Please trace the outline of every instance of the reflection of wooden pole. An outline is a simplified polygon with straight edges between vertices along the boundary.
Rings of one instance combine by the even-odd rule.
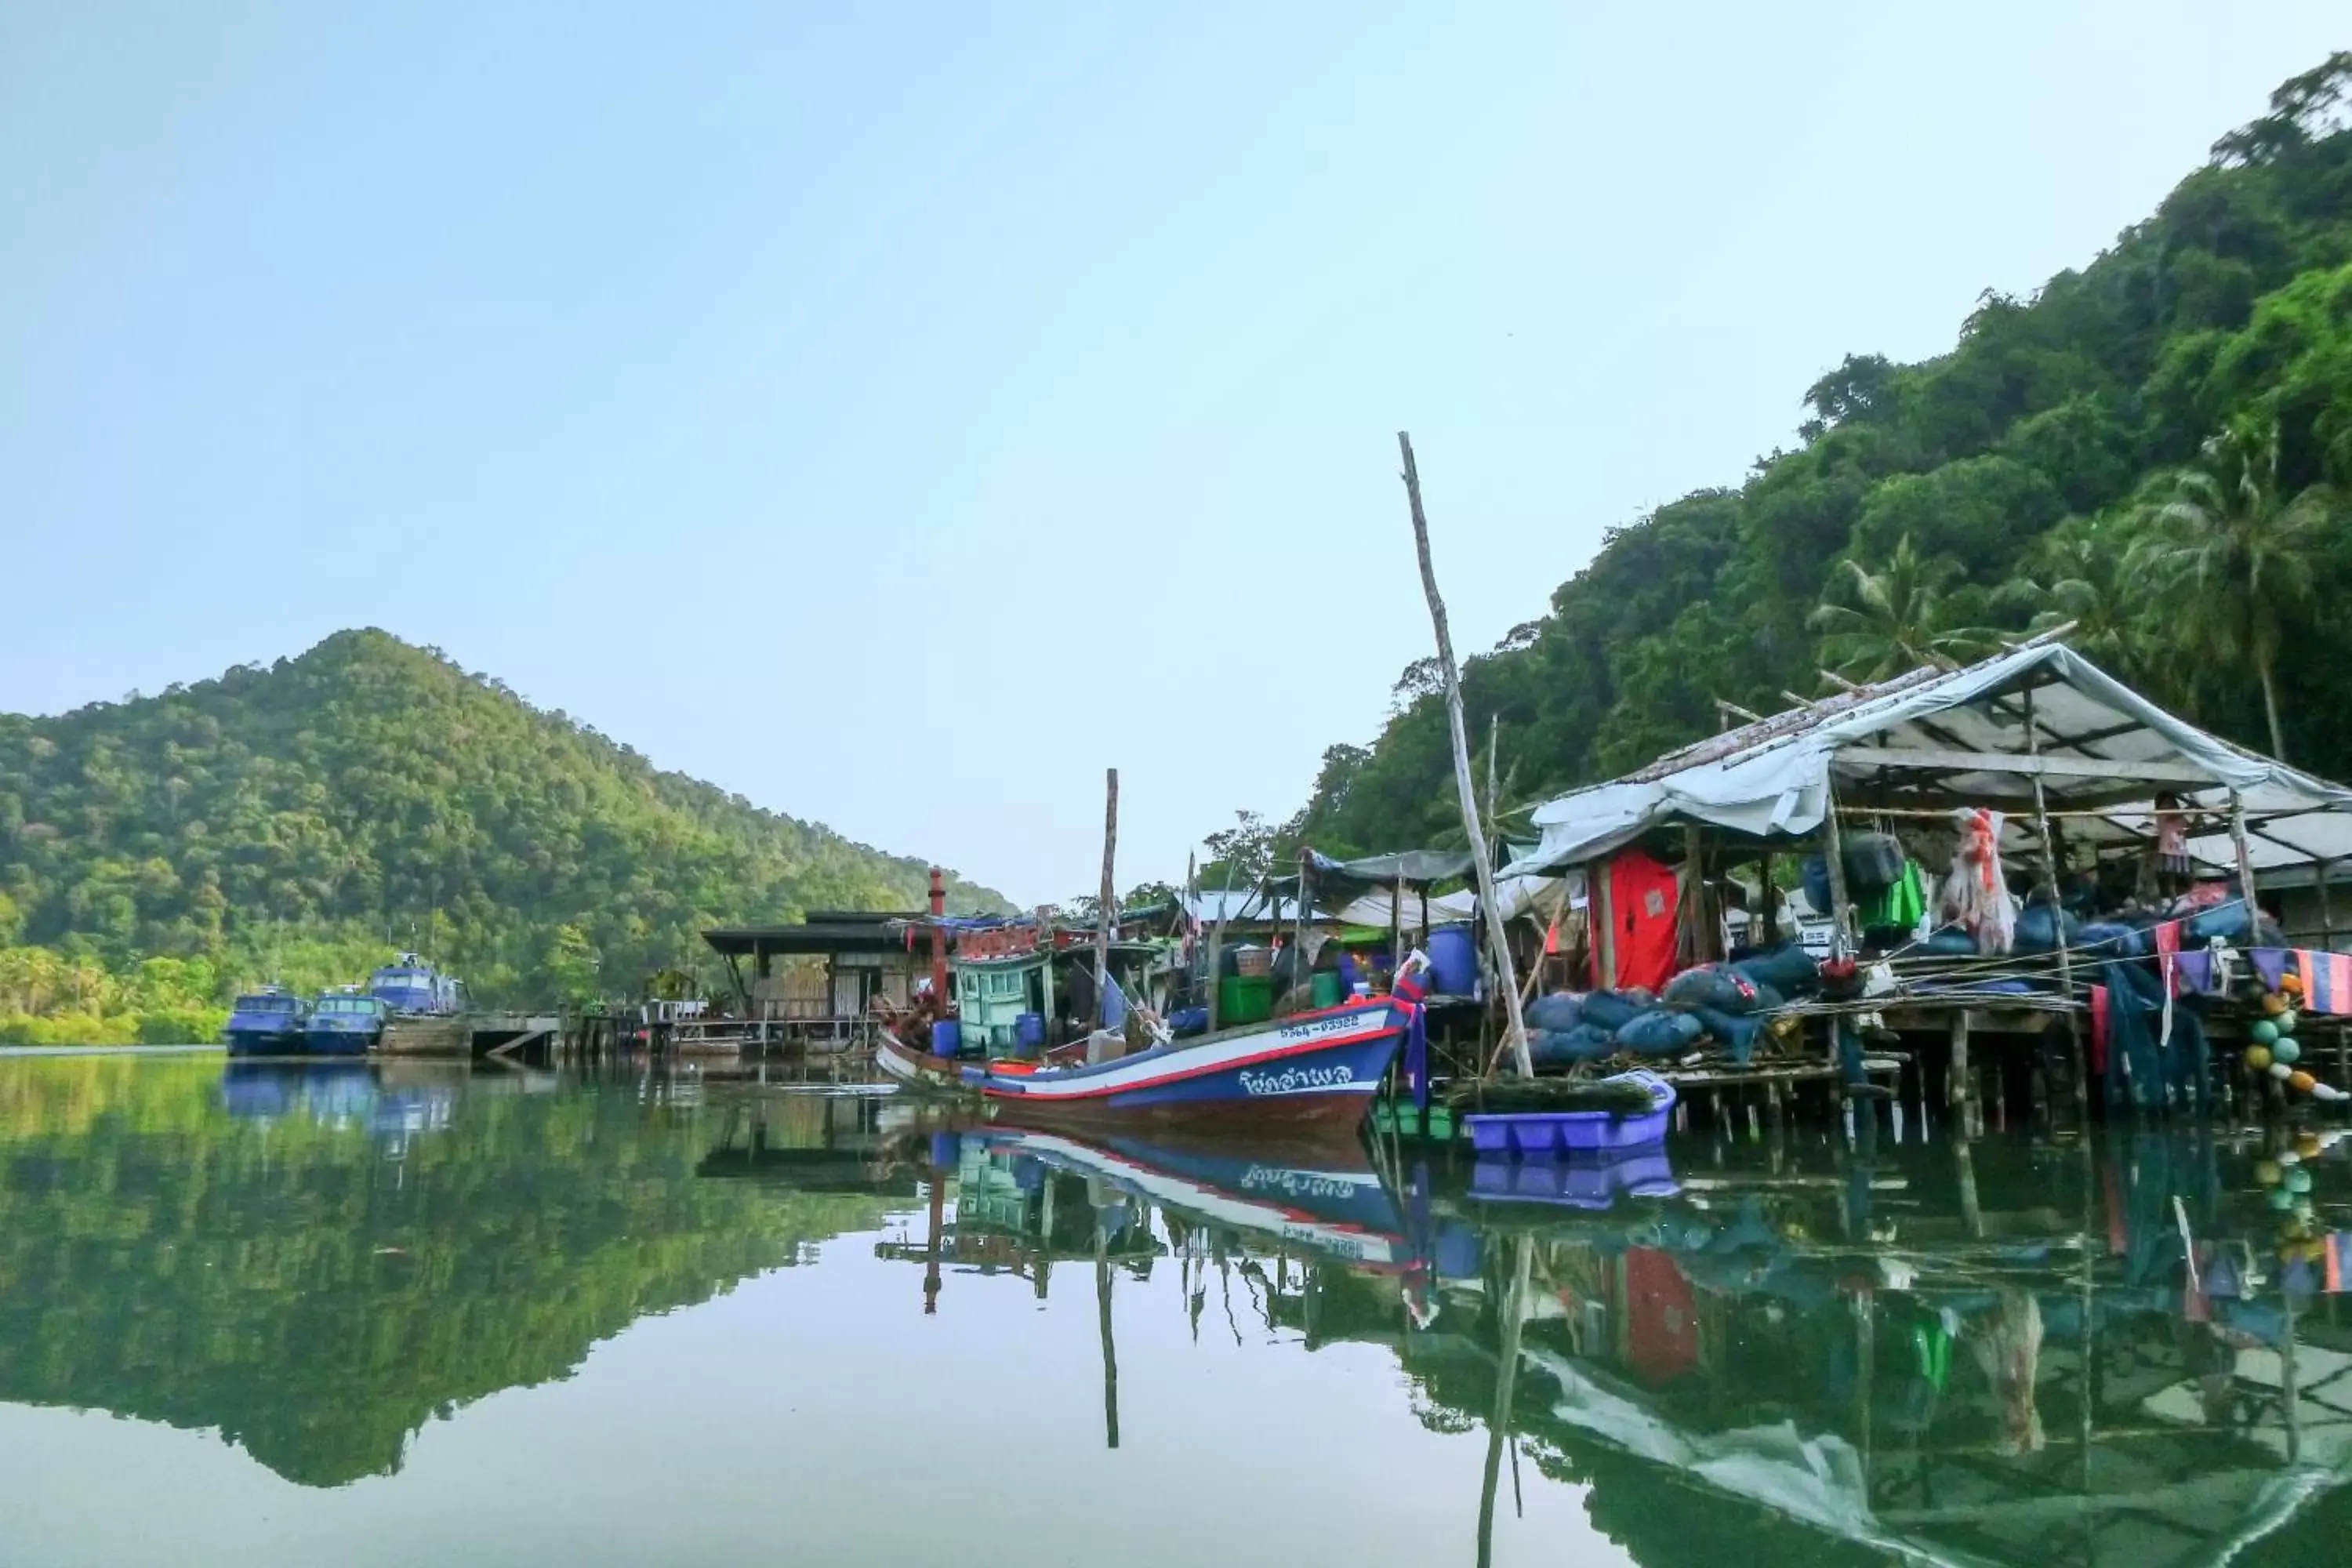
[[[1964,1007],[1952,1009],[1949,1023],[1950,1061],[1948,1072],[1948,1099],[1965,1136],[1973,1090],[1969,1047],[1971,1019],[1969,1011]]]
[[[929,1222],[924,1287],[924,1313],[934,1316],[941,1282],[940,1264],[946,1172],[934,1166],[929,1182]]]
[[[1398,433],[1420,570],[1433,627],[1444,679],[1459,805],[1472,856],[1483,910],[1507,1009],[1509,1038],[1516,1069],[1523,1079],[1534,1075],[1518,997],[1517,977],[1496,891],[1494,871],[1486,834],[1482,827],[1469,762],[1459,675],[1451,645],[1445,609],[1436,584],[1416,466],[1408,434]]]
[[[1985,1234],[1973,1165],[1971,1141],[1967,1127],[1961,1127],[1955,1133],[1955,1154],[1960,1206],[1965,1229],[1972,1238],[1980,1238]]]
[[[1513,1394],[1520,1350],[1526,1300],[1531,1276],[1532,1243],[1524,1234],[1514,1237],[1514,1274],[1503,1305],[1500,1354],[1494,1409],[1490,1417],[1479,1520],[1477,1562],[1482,1568],[1490,1564],[1495,1504],[1503,1455],[1510,1434]]]
[[[1108,1256],[1108,1233],[1097,1207],[1096,1222],[1096,1265],[1098,1307],[1098,1321],[1103,1366],[1107,1447],[1114,1450],[1119,1447],[1116,1357],[1111,1312],[1112,1274]]]

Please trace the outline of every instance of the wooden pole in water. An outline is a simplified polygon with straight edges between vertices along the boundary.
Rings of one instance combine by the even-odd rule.
[[[1507,1008],[1508,1039],[1516,1069],[1523,1079],[1533,1075],[1519,999],[1517,977],[1496,893],[1486,837],[1482,827],[1468,756],[1459,675],[1451,645],[1445,609],[1435,581],[1425,516],[1415,461],[1408,432],[1398,433],[1421,576],[1432,618],[1444,680],[1458,796],[1479,889],[1479,899]]]
[[[1118,915],[1114,874],[1118,795],[1118,772],[1115,767],[1107,769],[1107,797],[1105,836],[1095,948],[1096,967],[1096,1017],[1092,1021],[1089,1040],[1099,1041],[1109,984],[1108,964],[1109,943]],[[1089,1045],[1089,1061],[1100,1059],[1108,1047],[1107,1041],[1099,1045]]]

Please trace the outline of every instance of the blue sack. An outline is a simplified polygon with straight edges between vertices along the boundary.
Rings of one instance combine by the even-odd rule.
[[[2025,907],[2016,916],[2013,952],[2047,952],[2072,944],[2081,932],[2080,923],[2063,910],[2054,911],[2045,904],[2037,903]]]
[[[1819,988],[1819,963],[1799,944],[1790,942],[1769,952],[1735,963],[1729,967],[1759,987],[1768,987],[1783,995],[1807,995]]]
[[[1563,1067],[1597,1059],[1614,1054],[1619,1047],[1611,1034],[1590,1024],[1581,1024],[1569,1030],[1531,1032],[1528,1038],[1531,1064],[1539,1067]]]
[[[1826,860],[1823,856],[1816,854],[1804,857],[1801,863],[1801,882],[1809,904],[1814,911],[1825,916],[1833,909],[1832,891]]]
[[[2095,922],[2084,924],[2079,931],[2077,940],[2082,945],[2101,950],[2108,956],[2129,957],[2144,956],[2148,951],[2147,940],[2137,927],[2115,922]]]
[[[1725,1047],[1735,1063],[1744,1065],[1751,1058],[1758,1039],[1764,1028],[1763,1021],[1754,1018],[1730,1016],[1712,1009],[1701,1008],[1694,1014],[1713,1037]]]
[[[1660,1008],[1639,1016],[1615,1030],[1618,1046],[1642,1056],[1662,1056],[1676,1054],[1695,1045],[1706,1027],[1696,1016]]]
[[[1586,994],[1581,1003],[1581,1020],[1605,1031],[1617,1029],[1646,1010],[1611,992],[1597,990]]]
[[[1687,1010],[1708,1008],[1729,1014],[1743,1014],[1752,1009],[1751,987],[1723,966],[1706,965],[1682,971],[1667,983],[1660,998],[1668,1006]]]
[[[1583,1021],[1582,999],[1571,993],[1559,992],[1535,998],[1527,1010],[1525,1018],[1530,1027],[1557,1032],[1571,1030]]]

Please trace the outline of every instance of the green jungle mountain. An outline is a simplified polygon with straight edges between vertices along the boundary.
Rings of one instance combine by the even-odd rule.
[[[1987,292],[1947,354],[1915,364],[1853,353],[1806,391],[1798,446],[1761,458],[1740,483],[1693,492],[1611,532],[1594,560],[1552,594],[1548,610],[1465,665],[1464,695],[1480,777],[1491,718],[1498,717],[1505,808],[1617,775],[1724,725],[1718,700],[1765,713],[1832,688],[1824,670],[1856,680],[1992,650],[1998,637],[2073,622],[2072,646],[2197,722],[2322,774],[2352,778],[2352,52],[2340,52],[2273,93],[2269,112],[2224,137],[2156,211],[2082,268],[2056,275],[2028,299]],[[1249,815],[1211,842],[1247,871],[1300,839],[1341,856],[1462,841],[1439,679],[1433,658],[1405,669],[1390,721],[1371,744],[1329,747],[1309,802],[1278,831]]]
[[[920,908],[928,889],[926,862],[887,855],[671,772],[562,714],[537,711],[499,683],[375,629],[337,633],[299,657],[52,718],[0,714],[0,1037],[79,1040],[207,1036],[228,993],[274,975],[305,990],[362,979],[395,947],[417,948],[467,981],[478,1001],[511,1005],[635,992],[654,970],[694,963],[709,924],[791,920],[814,908]],[[949,889],[955,910],[1006,908],[999,895],[955,879]]]
[[[16,1065],[0,1082],[0,1402],[88,1408],[217,1434],[290,1481],[325,1487],[396,1471],[424,1426],[496,1392],[569,1378],[593,1346],[643,1317],[705,1302],[755,1274],[808,1260],[817,1242],[877,1226],[904,1194],[788,1192],[700,1173],[713,1145],[741,1133],[720,1109],[649,1110],[634,1090],[554,1096],[522,1093],[519,1082],[343,1062],[308,1069],[84,1055]],[[795,1146],[821,1142],[823,1101],[773,1107],[771,1136]]]

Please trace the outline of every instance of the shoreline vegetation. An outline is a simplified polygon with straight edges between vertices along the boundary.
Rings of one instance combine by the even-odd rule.
[[[50,718],[0,713],[0,1044],[122,1044],[217,1038],[235,994],[270,983],[304,995],[363,981],[397,951],[416,950],[465,981],[478,1005],[541,1007],[633,994],[656,971],[696,967],[707,927],[793,921],[813,909],[918,909],[927,897],[929,861],[888,854],[671,772],[563,714],[539,711],[493,677],[466,672],[437,652],[372,629],[337,633],[299,657]],[[950,874],[949,897],[957,911],[1010,910],[1002,896]]]

